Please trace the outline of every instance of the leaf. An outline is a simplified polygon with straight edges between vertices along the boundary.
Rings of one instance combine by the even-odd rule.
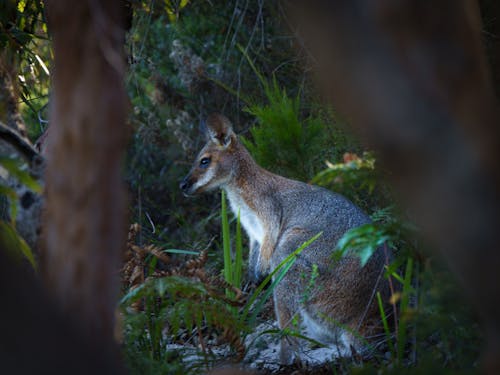
[[[159,296],[163,296],[167,290],[168,286],[168,283],[166,278],[160,278],[156,280],[155,287],[157,291]]]
[[[17,8],[20,13],[23,13],[26,5],[26,1],[22,0],[20,0],[17,5]]]
[[[26,164],[22,162],[17,159],[8,157],[0,157],[0,165],[4,167],[11,175],[18,179],[19,182],[27,187],[31,190],[35,192],[40,194],[42,192],[42,188],[38,181],[37,181],[31,176],[27,170],[28,168]]]
[[[161,252],[168,253],[176,254],[193,255],[198,255],[201,254],[197,251],[193,251],[181,249],[166,249]]]
[[[0,195],[4,195],[12,199],[16,199],[17,197],[16,191],[8,186],[0,185]]]
[[[32,40],[33,34],[31,34],[20,29],[16,28],[12,28],[10,32],[17,42],[22,46],[26,45],[27,44]]]
[[[344,256],[347,254],[354,254],[360,258],[361,265],[363,268],[373,254],[378,248],[391,239],[391,236],[386,232],[384,228],[376,224],[370,223],[352,229],[346,232],[340,239],[337,244],[337,248],[340,256]]]
[[[33,254],[30,248],[24,240],[19,235],[15,229],[12,225],[4,221],[0,221],[0,247],[7,250],[15,257],[22,254],[30,263],[35,271],[37,269],[37,265]]]
[[[140,298],[144,292],[144,290],[146,287],[146,283],[143,283],[136,287],[131,288],[122,298],[120,301],[120,304],[124,304],[124,303],[129,301],[133,302]]]
[[[180,2],[168,0],[164,0],[165,5],[165,9],[169,18],[169,21],[173,23],[177,20],[179,13],[189,2],[189,0],[181,0]]]
[[[17,194],[15,190],[7,186],[1,185],[0,186],[0,195],[3,195],[9,198],[8,200],[9,202],[9,216],[11,220],[11,223],[14,227],[17,215]]]

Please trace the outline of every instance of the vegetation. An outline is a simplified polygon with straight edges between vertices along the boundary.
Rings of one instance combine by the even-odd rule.
[[[348,232],[338,243],[338,255],[354,252],[365,263],[378,246],[390,247],[396,254],[384,276],[391,279],[394,292],[392,297],[393,311],[389,314],[380,309],[385,329],[385,340],[372,358],[339,359],[324,365],[321,371],[370,373],[427,372],[471,373],[477,371],[479,352],[483,341],[474,314],[463,300],[456,282],[422,241],[408,214],[401,211],[389,188],[384,183],[384,171],[379,169],[376,154],[366,149],[348,130],[348,123],[340,119],[333,109],[322,102],[308,73],[310,66],[306,56],[292,48],[293,38],[289,35],[279,5],[260,2],[133,1],[133,17],[126,44],[129,66],[126,83],[131,105],[129,124],[133,131],[125,167],[126,182],[130,193],[130,218],[136,225],[131,231],[127,248],[127,260],[123,270],[123,296],[120,303],[123,335],[122,346],[130,372],[134,374],[199,373],[228,358],[241,360],[253,343],[245,340],[261,322],[273,319],[268,296],[309,242],[300,247],[258,286],[252,285],[245,277],[247,247],[238,218],[228,214],[224,196],[208,195],[192,200],[183,197],[177,185],[204,139],[199,130],[200,121],[213,111],[222,111],[233,120],[242,140],[259,164],[277,173],[332,189],[347,196],[371,215],[373,222]],[[19,70],[17,83],[22,103],[19,111],[27,126],[27,132],[33,143],[45,129],[51,55],[42,5],[40,1],[18,1],[10,13],[0,13],[0,47],[12,52],[12,62]],[[13,222],[0,221],[0,243],[13,243],[34,266],[36,256],[16,234]],[[37,193],[41,187],[13,161],[0,154],[0,169],[5,169]],[[3,182],[0,193],[10,199],[10,213],[13,218],[20,198]],[[269,330],[261,333],[277,336],[294,333]],[[275,373],[290,373],[294,367],[268,370]]]

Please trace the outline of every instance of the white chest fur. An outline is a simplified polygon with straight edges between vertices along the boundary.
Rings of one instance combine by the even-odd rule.
[[[251,242],[256,241],[260,246],[263,240],[264,234],[264,229],[261,221],[254,211],[248,207],[248,206],[239,194],[235,191],[229,189],[226,190],[230,204],[231,208],[235,215],[240,214],[240,220],[241,224],[247,233],[249,237]]]

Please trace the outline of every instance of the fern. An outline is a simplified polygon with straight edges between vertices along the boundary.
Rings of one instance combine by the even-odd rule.
[[[278,173],[301,180],[309,180],[314,174],[314,166],[325,147],[324,135],[327,131],[325,124],[319,118],[311,117],[301,119],[300,100],[299,94],[294,97],[290,97],[284,88],[280,87],[275,76],[269,81],[260,73],[246,54],[244,55],[257,76],[263,88],[267,104],[256,103],[248,99],[249,104],[244,110],[257,118],[258,125],[250,129],[252,140],[242,137],[242,141],[259,164]]]
[[[233,338],[239,337],[242,330],[241,323],[222,291],[218,293],[213,293],[206,284],[195,279],[182,276],[168,276],[161,278],[153,278],[148,280],[140,286],[126,294],[122,299],[121,304],[125,307],[142,300],[144,301],[144,314],[133,315],[127,315],[126,319],[129,328],[126,333],[129,341],[141,342],[144,350],[150,352],[155,359],[161,359],[165,352],[166,339],[169,335],[173,339],[179,338],[184,331],[192,332],[195,328],[200,332],[206,329],[216,329],[223,333],[237,351],[242,344]],[[164,336],[163,332],[166,325],[168,326],[168,336]]]

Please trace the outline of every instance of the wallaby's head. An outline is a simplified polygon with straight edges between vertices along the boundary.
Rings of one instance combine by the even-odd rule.
[[[192,195],[203,192],[212,190],[222,186],[229,181],[235,168],[235,146],[238,141],[230,122],[225,116],[218,114],[211,114],[206,121],[206,132],[207,142],[196,158],[190,171],[180,184],[180,187],[185,195]]]

